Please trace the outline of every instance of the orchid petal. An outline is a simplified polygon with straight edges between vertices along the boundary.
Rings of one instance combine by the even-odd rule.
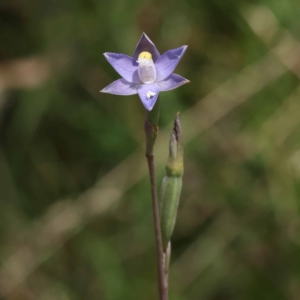
[[[138,43],[135,51],[133,57],[133,62],[136,66],[139,54],[144,51],[151,53],[153,61],[156,62],[157,59],[159,58],[160,54],[154,44],[145,33],[143,33]]]
[[[153,108],[156,102],[160,91],[158,85],[155,83],[151,83],[149,84],[143,84],[139,86],[138,91],[139,96],[145,108],[149,111],[151,111]]]
[[[133,64],[133,58],[129,56],[124,54],[120,54],[107,52],[108,53],[104,53],[104,55],[107,60],[112,66],[126,81],[134,83],[139,83],[140,81],[138,74],[137,67],[137,66]]]
[[[100,91],[100,92],[113,94],[118,95],[130,95],[137,94],[137,90],[139,86],[139,84],[135,83],[131,83],[122,78],[123,79],[119,79],[113,82],[109,85]]]
[[[176,88],[182,85],[191,82],[178,74],[171,74],[171,75],[162,81],[161,81],[157,83],[160,89],[160,91],[168,91]]]
[[[163,80],[169,76],[174,70],[185,52],[187,48],[187,46],[183,46],[176,49],[174,49],[167,51],[158,58],[155,64],[156,68],[157,75],[156,78],[156,82]]]

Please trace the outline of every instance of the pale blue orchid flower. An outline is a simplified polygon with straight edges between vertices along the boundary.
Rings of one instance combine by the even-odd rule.
[[[105,57],[112,66],[122,77],[122,78],[113,82],[102,90],[101,92],[119,95],[132,95],[138,93],[143,105],[148,111],[152,110],[156,102],[160,92],[174,89],[190,81],[179,75],[172,73],[176,67],[188,47],[184,46],[167,51],[161,55],[160,54],[155,46],[145,33],[143,33],[134,53],[133,57],[123,54],[112,53],[108,52],[104,53]]]

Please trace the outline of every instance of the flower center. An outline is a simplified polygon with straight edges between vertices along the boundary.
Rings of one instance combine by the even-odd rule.
[[[138,68],[138,72],[140,79],[143,83],[151,83],[155,81],[156,77],[156,70],[154,62],[153,62],[151,53],[144,51],[139,54],[138,59],[137,61],[139,65]]]

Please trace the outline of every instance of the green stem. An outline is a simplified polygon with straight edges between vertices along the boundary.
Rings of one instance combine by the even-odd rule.
[[[157,262],[158,284],[159,300],[168,300],[168,283],[167,276],[165,276],[165,259],[163,249],[161,230],[159,208],[157,191],[156,178],[156,174],[154,160],[154,146],[156,138],[158,131],[159,109],[159,99],[151,112],[147,112],[147,114],[145,118],[144,127],[146,139],[146,149],[145,153],[147,160],[150,178],[151,190],[152,205],[155,237],[156,244]]]
[[[149,170],[151,187],[152,201],[153,218],[154,222],[154,229],[156,242],[157,262],[158,280],[159,300],[168,300],[168,285],[167,278],[165,275],[165,262],[162,243],[161,229],[160,224],[160,219],[158,201],[156,182],[156,175],[154,163],[154,156],[146,154],[148,165]]]

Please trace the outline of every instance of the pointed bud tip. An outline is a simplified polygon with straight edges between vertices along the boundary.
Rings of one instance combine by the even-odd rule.
[[[181,129],[180,119],[179,118],[180,112],[177,112],[175,116],[173,131],[173,132],[175,136],[177,141],[180,140],[182,132]]]

